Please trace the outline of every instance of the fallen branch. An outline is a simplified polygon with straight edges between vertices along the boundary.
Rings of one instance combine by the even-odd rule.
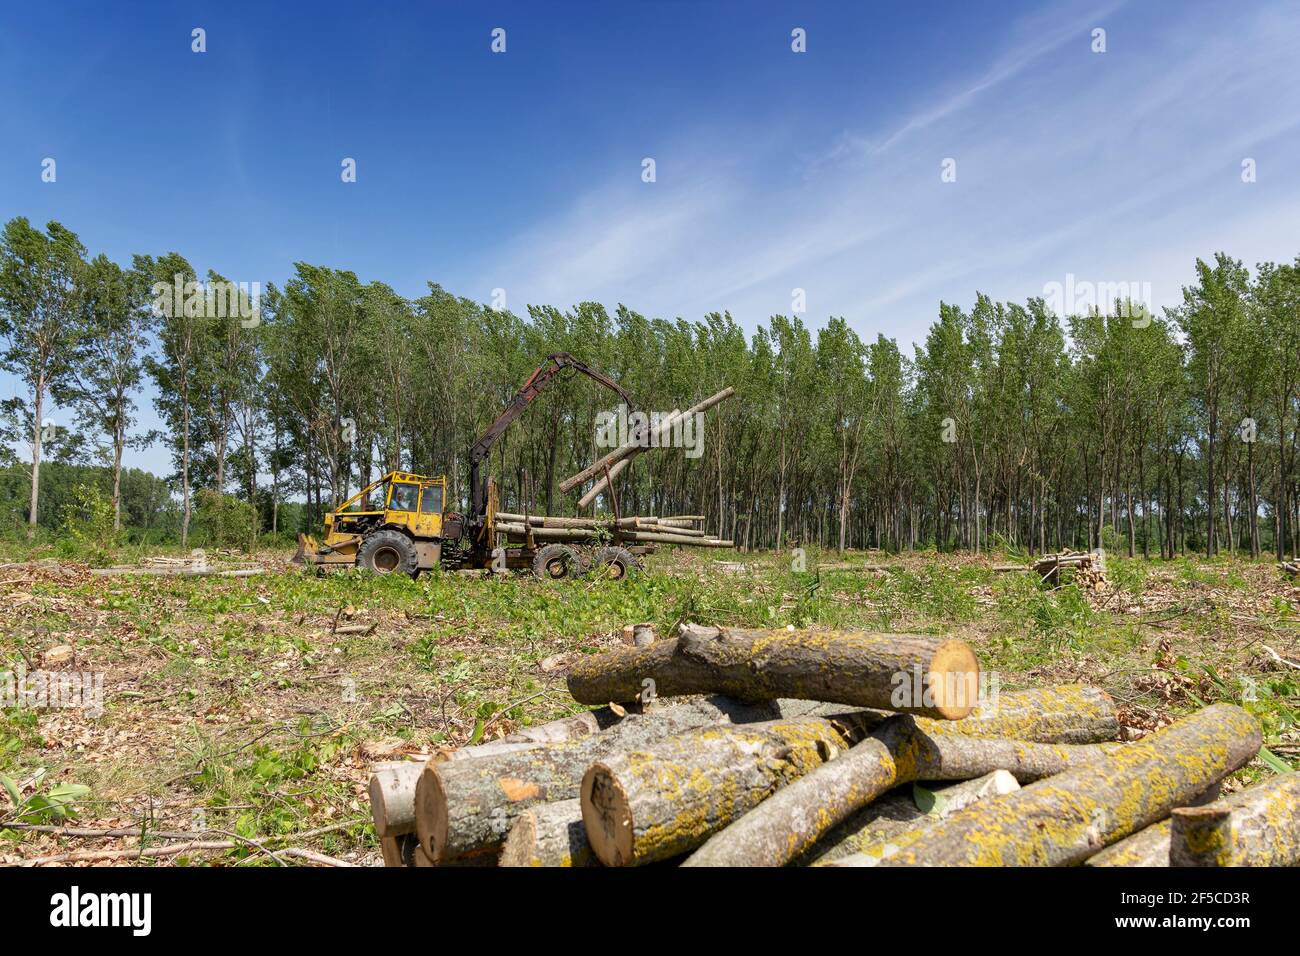
[[[115,860],[166,857],[192,852],[226,850],[234,849],[244,844],[233,840],[222,841],[198,841],[155,847],[113,850],[77,851],[35,858],[23,861],[20,866],[30,867],[69,862],[98,862]]]

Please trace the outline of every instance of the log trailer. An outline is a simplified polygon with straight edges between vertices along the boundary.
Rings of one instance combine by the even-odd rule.
[[[370,483],[325,516],[323,541],[301,533],[294,561],[324,568],[360,566],[378,574],[403,573],[413,576],[436,567],[447,569],[531,570],[539,576],[554,580],[579,575],[595,568],[613,578],[623,578],[640,568],[642,556],[652,551],[657,543],[704,544],[713,542],[692,528],[696,517],[668,519],[636,518],[605,522],[594,519],[568,519],[501,513],[496,482],[484,473],[484,463],[498,438],[566,368],[584,375],[619,395],[630,409],[635,406],[624,389],[607,376],[566,353],[554,353],[530,377],[498,417],[469,449],[470,506],[468,515],[448,510],[448,477],[392,471]],[[504,548],[498,546],[498,536],[506,539]],[[373,496],[379,507],[369,507]]]

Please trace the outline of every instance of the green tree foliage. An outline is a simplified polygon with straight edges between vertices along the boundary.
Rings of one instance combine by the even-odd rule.
[[[969,309],[943,302],[922,344],[906,351],[886,335],[865,340],[841,317],[811,329],[800,316],[772,316],[749,333],[726,312],[691,320],[649,318],[623,305],[530,306],[523,315],[458,297],[434,284],[414,300],[345,270],[299,262],[283,288],[267,285],[256,321],[212,310],[212,294],[225,280],[213,271],[204,284],[181,255],[138,256],[124,269],[101,256],[88,261],[75,236],[54,222],[42,233],[19,218],[5,226],[0,293],[6,365],[30,390],[0,412],[0,511],[12,528],[18,509],[53,528],[62,511],[47,509],[22,445],[39,441],[44,395],[76,409],[82,434],[57,436],[48,495],[71,500],[72,462],[88,460],[121,525],[188,537],[191,513],[198,515],[205,542],[243,544],[257,533],[317,530],[322,514],[389,469],[449,475],[451,507],[467,506],[467,450],[548,354],[564,350],[614,376],[643,411],[666,413],[733,385],[737,395],[708,413],[698,447],[643,454],[616,481],[623,513],[706,515],[709,528],[745,547],[1014,548],[1109,547],[1168,556],[1189,550],[1292,553],[1300,520],[1300,262],[1249,269],[1223,254],[1198,263],[1179,307],[1154,317],[1119,302],[1107,311],[1057,317],[1041,299],[1005,304],[978,294]],[[577,496],[559,492],[560,480],[597,458],[596,420],[619,400],[583,377],[562,376],[494,446],[489,464],[508,510],[571,514]],[[169,487],[121,466],[122,450],[143,439],[134,414],[143,372],[148,374],[175,468]],[[608,493],[594,507],[612,511]],[[160,305],[157,283],[171,290]]]
[[[19,216],[7,223],[0,237],[0,331],[6,346],[0,353],[0,367],[13,374],[26,385],[30,399],[28,420],[31,452],[29,527],[34,530],[38,521],[41,467],[46,405],[49,394],[69,377],[80,324],[76,321],[80,305],[85,250],[76,236],[57,222],[49,222],[45,234]]]

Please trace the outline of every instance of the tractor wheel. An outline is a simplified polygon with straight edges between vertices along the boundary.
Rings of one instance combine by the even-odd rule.
[[[414,577],[417,573],[417,556],[412,542],[402,533],[392,530],[380,530],[367,535],[359,548],[357,557],[358,565],[376,574],[405,573]]]
[[[584,569],[578,554],[574,549],[565,544],[551,543],[538,549],[533,559],[532,566],[535,575],[544,580],[560,580],[579,576]]]
[[[625,548],[618,546],[606,546],[597,551],[593,560],[593,567],[596,574],[612,580],[622,580],[640,571],[643,567],[637,557]]]

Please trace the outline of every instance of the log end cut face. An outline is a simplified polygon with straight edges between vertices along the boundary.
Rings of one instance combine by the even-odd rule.
[[[371,775],[368,788],[369,799],[375,831],[378,836],[383,837],[388,834],[388,810],[386,806],[384,788],[378,773]]]
[[[534,812],[528,811],[519,816],[514,823],[503,847],[498,863],[502,867],[528,867],[536,864],[534,850],[537,843],[537,821]]]
[[[935,652],[929,668],[928,689],[936,713],[944,719],[959,720],[967,717],[976,706],[978,695],[980,669],[975,653],[968,644],[959,640],[950,640],[943,643]]]
[[[588,769],[582,781],[582,816],[588,839],[596,856],[605,866],[629,866],[634,862],[634,837],[631,805],[624,787],[606,765],[598,762]]]
[[[419,842],[429,859],[435,863],[442,863],[447,856],[448,832],[448,801],[437,763],[431,759],[425,767],[416,791],[416,819]]]

